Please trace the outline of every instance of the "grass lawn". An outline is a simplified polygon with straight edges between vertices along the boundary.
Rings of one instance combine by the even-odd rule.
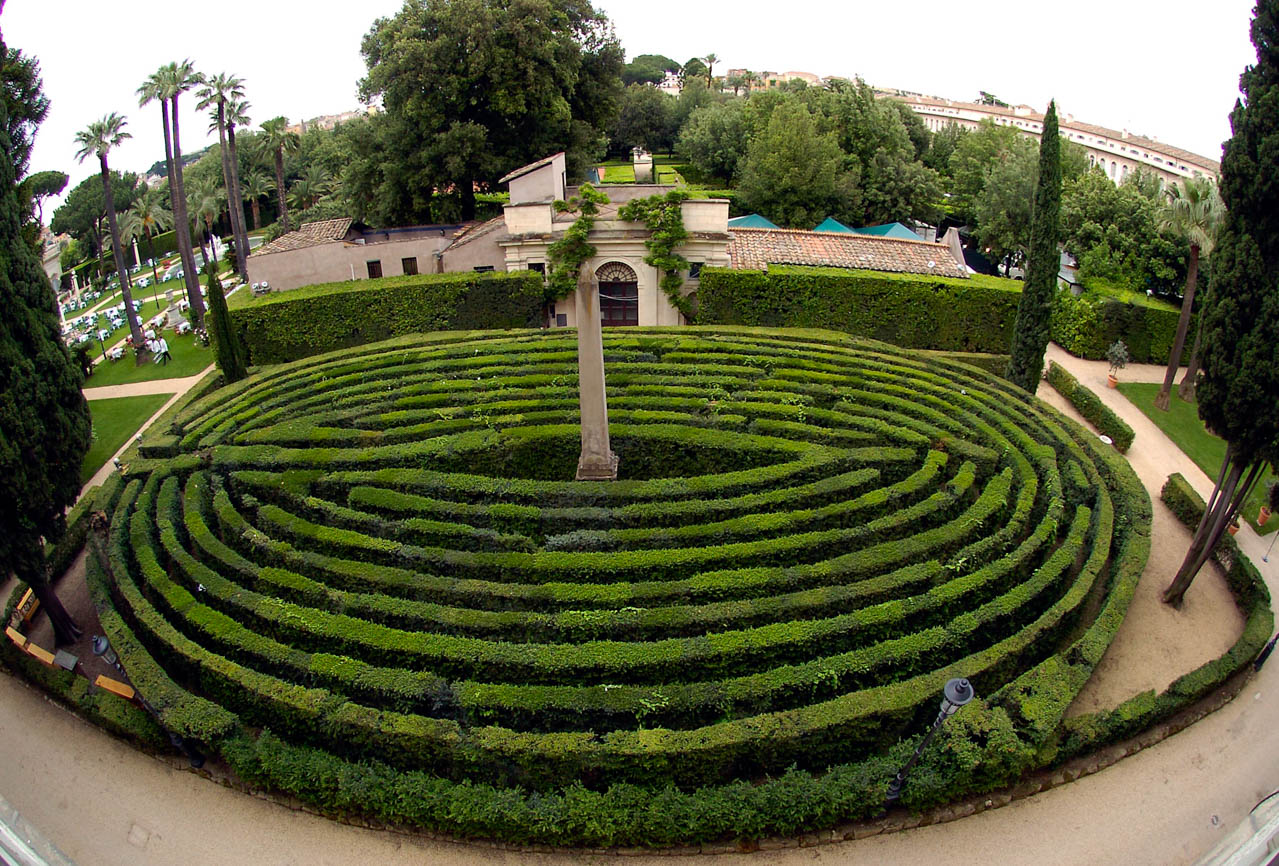
[[[1208,432],[1198,417],[1196,404],[1179,400],[1174,389],[1169,412],[1165,412],[1155,409],[1153,403],[1161,385],[1153,383],[1120,383],[1119,390],[1181,448],[1209,477],[1215,481],[1225,454],[1226,445],[1224,440]],[[1241,508],[1240,523],[1247,521],[1251,528],[1263,534],[1279,529],[1279,514],[1273,515],[1263,527],[1257,527],[1256,522],[1260,506],[1265,498],[1267,483],[1276,477],[1268,471]]]
[[[116,452],[172,395],[167,393],[134,397],[95,400],[89,402],[93,428],[93,442],[82,463],[81,482],[87,482]]]
[[[199,373],[215,360],[212,348],[199,346],[193,334],[174,336],[170,330],[164,335],[169,344],[172,360],[163,366],[149,361],[140,366],[135,365],[131,352],[127,350],[125,356],[119,361],[104,361],[94,367],[94,372],[85,382],[85,387],[90,388],[172,378],[182,378]]]
[[[635,176],[633,163],[620,165],[608,164],[600,165],[598,169],[602,172],[601,182],[606,184],[617,183],[635,183]]]

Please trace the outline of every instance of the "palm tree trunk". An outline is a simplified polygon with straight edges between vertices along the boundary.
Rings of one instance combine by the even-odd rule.
[[[225,117],[225,102],[218,101],[217,122],[220,150],[220,156],[223,173],[224,185],[228,198],[228,208],[231,226],[232,242],[235,246],[239,247],[239,232],[235,214],[235,209],[231,204],[234,198],[234,192],[231,177],[230,157],[229,148],[227,143]],[[241,265],[239,250],[236,249],[236,265],[240,274],[244,272]]]
[[[146,357],[146,348],[137,314],[133,307],[130,287],[124,261],[110,180],[110,175],[106,155],[100,156],[101,172],[104,188],[104,198],[113,245],[113,252],[116,269],[120,276],[121,294],[138,364],[143,362]]]
[[[238,157],[235,136],[235,123],[229,123],[227,131],[229,150],[229,157],[231,189],[229,191],[229,205],[232,218],[233,233],[235,234],[238,271],[242,279],[247,279],[248,238],[243,209],[243,195],[239,177]]]
[[[197,270],[191,241],[187,227],[190,222],[186,203],[180,142],[180,131],[178,117],[178,94],[172,97],[171,112],[175,186],[173,190],[173,203],[176,211],[180,209],[181,214],[175,213],[175,225],[182,227],[178,230],[179,250],[183,264],[184,277],[193,323],[196,328],[203,328],[204,313],[205,309],[200,289]],[[185,245],[182,241],[185,234]]]
[[[283,159],[283,148],[276,148],[274,159],[278,201],[279,218],[286,233],[291,231],[289,220],[284,182]]]
[[[1200,250],[1197,244],[1191,242],[1186,285],[1175,338],[1166,370],[1163,383],[1155,399],[1154,405],[1157,409],[1168,411],[1171,391],[1184,349],[1197,283],[1197,273]]]
[[[1196,333],[1186,373],[1178,387],[1178,395],[1181,400],[1192,403],[1196,398],[1197,379],[1199,368],[1201,344],[1204,322],[1204,317],[1202,309],[1197,325]]]
[[[251,209],[253,217],[253,230],[256,231],[260,229],[260,201],[255,197],[251,202]]]
[[[158,269],[156,263],[156,258],[154,253],[153,234],[148,224],[146,231],[148,246],[148,256],[151,261],[153,269],[153,284],[157,309],[159,308],[158,297],[158,292],[160,280],[158,276]]]

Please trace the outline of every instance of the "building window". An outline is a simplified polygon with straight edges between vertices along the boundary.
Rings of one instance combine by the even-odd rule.
[[[383,276],[382,268],[380,260],[369,260],[366,262],[368,275],[369,278],[379,278]]]
[[[638,326],[638,293],[637,276],[629,266],[616,262],[610,262],[597,269],[596,276],[599,281],[599,289],[601,324],[605,326]]]
[[[473,268],[473,271],[477,273],[485,273],[494,271],[494,266],[488,265],[484,265],[482,266],[477,266]]]
[[[416,257],[407,257],[402,259],[402,263],[403,273],[406,275],[416,275],[419,273],[417,259]]]
[[[703,264],[702,262],[690,262],[689,267],[689,279],[699,279]]]
[[[533,271],[544,274],[545,272],[545,263],[538,262],[528,263],[528,270]]]

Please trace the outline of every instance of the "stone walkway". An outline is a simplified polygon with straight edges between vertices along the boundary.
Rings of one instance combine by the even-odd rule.
[[[0,730],[6,742],[6,760],[0,762],[0,793],[78,864],[347,864],[525,864],[672,863],[667,856],[618,857],[509,852],[346,826],[230,790],[179,769],[177,764],[144,755],[85,724],[13,678],[0,675]],[[715,864],[957,864],[1112,864],[1162,866],[1193,863],[1279,784],[1279,663],[1272,663],[1253,679],[1235,701],[1190,728],[1103,771],[1033,797],[951,823],[840,844],[715,858]],[[1067,367],[1132,425],[1137,435],[1128,457],[1147,485],[1179,470],[1203,493],[1212,485],[1125,397],[1105,387],[1105,363],[1081,362],[1050,346],[1050,357]],[[1265,541],[1246,529],[1236,539],[1263,571],[1273,593],[1279,590],[1278,556],[1263,564]],[[1111,650],[1154,642],[1128,619]],[[1127,381],[1161,381],[1161,368],[1130,367],[1123,373]],[[1201,609],[1215,604],[1204,573],[1192,591],[1202,594]],[[1044,385],[1040,392],[1050,403],[1056,393]],[[1165,639],[1173,644],[1189,636],[1183,631]],[[1165,670],[1169,679],[1185,670]],[[1156,592],[1167,581],[1154,578]]]

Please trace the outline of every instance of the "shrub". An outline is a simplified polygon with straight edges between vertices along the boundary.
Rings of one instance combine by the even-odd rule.
[[[1050,362],[1046,377],[1047,381],[1091,423],[1102,433],[1110,437],[1119,452],[1125,453],[1131,445],[1135,434],[1131,427],[1103,403],[1097,395],[1079,382],[1072,374],[1054,362]]]

